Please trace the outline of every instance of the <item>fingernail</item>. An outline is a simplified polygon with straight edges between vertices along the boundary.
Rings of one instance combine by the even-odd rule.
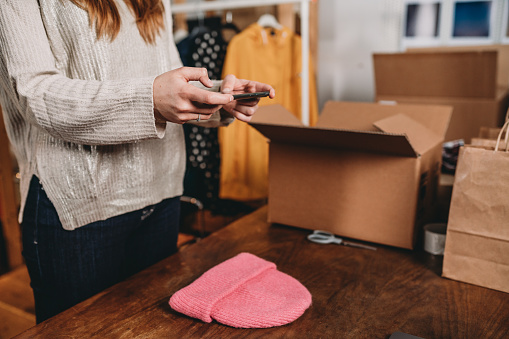
[[[224,94],[229,93],[231,92],[231,89],[229,88],[225,88],[224,90],[223,88],[223,93],[226,93]]]
[[[230,96],[230,102],[234,100],[233,96]]]

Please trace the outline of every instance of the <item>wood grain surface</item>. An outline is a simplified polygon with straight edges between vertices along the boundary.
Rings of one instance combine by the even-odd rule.
[[[21,334],[17,338],[83,338],[88,337],[111,338],[389,338],[392,333],[398,331],[424,338],[509,338],[509,294],[446,279],[440,277],[440,259],[415,251],[410,251],[381,246],[375,251],[335,245],[320,245],[309,242],[306,238],[310,231],[266,223],[267,211],[264,207],[204,239],[183,249],[178,253],[61,314]],[[288,325],[266,329],[236,329],[215,322],[205,323],[173,311],[167,303],[173,293],[191,283],[207,270],[241,252],[249,252],[277,264],[279,270],[293,276],[309,289],[313,297],[313,304],[301,317]]]

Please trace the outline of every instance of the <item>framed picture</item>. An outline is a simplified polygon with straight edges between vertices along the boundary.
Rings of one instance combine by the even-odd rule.
[[[469,0],[457,0],[453,2],[452,25],[449,40],[450,44],[454,45],[463,44],[486,44],[495,42],[495,19],[494,10],[495,6],[494,1],[490,0],[477,1]]]
[[[408,47],[424,47],[435,46],[440,43],[441,19],[442,5],[442,1],[436,0],[405,0],[405,12],[403,17],[402,28],[401,46],[403,50]]]

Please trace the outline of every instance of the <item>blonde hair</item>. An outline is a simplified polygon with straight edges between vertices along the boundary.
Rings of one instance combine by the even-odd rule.
[[[75,4],[88,12],[91,26],[95,23],[96,27],[97,37],[100,38],[104,36],[108,37],[113,41],[120,31],[121,21],[120,15],[114,0],[70,0]],[[141,36],[147,43],[153,44],[160,31],[165,29],[164,18],[164,7],[161,0],[124,0],[135,16],[137,26]]]

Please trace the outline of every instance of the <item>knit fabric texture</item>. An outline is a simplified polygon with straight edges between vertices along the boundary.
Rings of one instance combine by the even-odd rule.
[[[173,39],[170,0],[163,0],[166,29],[157,36],[155,44],[147,44],[140,35],[131,9],[122,1],[115,1],[122,24],[121,29],[113,41],[104,37],[98,40],[95,28],[90,27],[88,12],[70,1],[54,0],[2,0],[0,6],[0,103],[7,133],[19,165],[21,202],[19,218],[21,224],[25,202],[32,177],[37,176],[54,206],[65,229],[72,230],[90,223],[137,210],[171,197],[182,195],[185,166],[185,142],[181,124],[159,122],[154,119],[153,82],[157,75],[183,66]],[[200,126],[219,126],[227,118],[229,123],[234,119],[223,112],[216,113],[217,118],[200,122]]]
[[[285,273],[278,271],[275,264],[248,253],[240,253],[240,254],[210,269],[192,283],[174,294],[170,299],[169,304],[176,311],[201,320],[209,324],[213,319],[223,324],[239,328],[266,328],[288,324],[300,317],[311,304],[312,298],[308,290],[298,281]]]

